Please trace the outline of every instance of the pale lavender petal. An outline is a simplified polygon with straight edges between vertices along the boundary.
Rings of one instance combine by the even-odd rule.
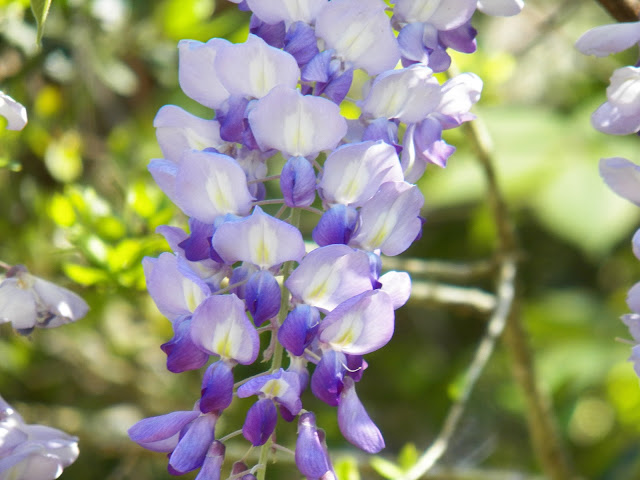
[[[356,393],[353,379],[348,377],[344,379],[344,385],[338,406],[338,422],[340,430],[345,438],[352,444],[365,451],[372,454],[377,453],[385,447],[384,440],[379,430],[370,418],[359,399]]]
[[[266,96],[258,101],[249,113],[248,117],[251,128],[257,142],[261,149],[265,151],[273,148],[279,150],[288,157],[295,156],[312,156],[323,150],[331,150],[336,147],[346,133],[347,126],[338,106],[329,100],[323,98],[311,96],[302,96],[297,90],[281,85],[276,87]]]
[[[12,130],[22,130],[27,122],[27,112],[25,107],[21,104],[17,102],[10,96],[0,91],[0,116],[4,117],[7,121],[7,129]]]
[[[79,296],[73,292],[67,289],[54,284],[46,280],[33,276],[33,282],[32,289],[39,307],[39,318],[36,326],[43,328],[53,328],[71,322],[75,321],[85,316],[89,309],[88,304]]]
[[[211,414],[204,414],[195,419],[190,425],[169,458],[169,464],[176,472],[186,473],[202,466],[206,457],[208,451],[215,438],[215,427],[217,419],[217,415]]]
[[[131,439],[146,449],[159,452],[170,452],[174,450],[179,440],[179,434],[182,429],[200,415],[200,411],[178,411],[163,415],[144,419],[138,422],[128,430],[128,434]]]
[[[287,287],[295,298],[307,304],[325,311],[333,310],[337,305],[354,296],[372,289],[369,268],[369,262],[367,254],[344,245],[329,245],[318,248],[307,254],[285,283]]]
[[[626,135],[634,133],[640,130],[640,112],[629,116],[622,113],[620,107],[609,102],[605,102],[592,114],[591,119],[592,126],[599,131],[607,134],[616,135]]]
[[[0,478],[3,480],[8,479],[49,480],[57,478],[62,474],[62,466],[58,460],[48,455],[45,449],[38,445],[30,442],[25,442],[16,449],[12,453],[9,457],[0,459]]]
[[[637,230],[632,238],[632,250],[636,258],[640,259],[640,229],[638,230]]]
[[[432,77],[432,69],[422,64],[416,64],[407,68],[385,72],[377,77],[362,105],[363,114],[372,119],[379,118],[398,119],[405,123],[417,123],[438,107],[441,101],[441,88],[436,78]]]
[[[328,2],[328,0],[247,0],[247,4],[258,17],[268,23],[273,24],[283,21],[288,24],[299,21],[309,24],[313,23],[317,14]]]
[[[633,362],[634,364],[634,370],[637,376],[640,376],[640,345],[637,345],[632,348],[632,354],[628,360]]]
[[[636,313],[640,314],[640,282],[634,285],[629,291],[627,295],[627,304],[632,311]]]
[[[175,186],[178,169],[177,164],[169,160],[163,159],[152,159],[147,168],[155,181],[163,192],[167,195],[172,202],[176,203],[176,193]]]
[[[576,41],[575,46],[580,52],[586,55],[593,55],[599,57],[603,57],[613,53],[620,52],[633,46],[640,41],[640,22],[630,22],[626,23],[620,23],[598,26],[586,32]]]
[[[380,0],[332,0],[318,15],[316,21],[316,35],[325,41],[326,49],[335,49],[338,57],[352,64],[354,68],[361,68],[371,75],[375,75],[394,68],[400,57],[399,48],[388,18],[385,12],[386,4]]]
[[[371,198],[382,184],[391,181],[403,181],[403,175],[395,148],[381,141],[375,142],[369,141],[360,143],[344,145],[333,151],[326,159],[321,180],[318,186],[325,201],[358,207]]]
[[[370,251],[381,249],[384,254],[390,256],[397,255],[407,249],[420,233],[422,225],[419,215],[424,199],[419,189],[414,185],[403,182],[389,182],[382,185],[376,195],[363,206],[360,212],[360,226],[349,244]]]
[[[400,31],[397,38],[403,61],[403,63],[420,63],[425,65],[429,65],[430,52],[425,48],[424,39],[426,24],[419,22],[406,24]]]
[[[225,88],[220,81],[218,73],[215,68],[215,58],[221,51],[232,44],[228,41],[220,38],[214,38],[205,43],[194,40],[181,40],[178,45],[179,51],[179,82],[182,89],[188,96],[201,104],[214,109],[220,108],[229,96],[229,92]]]
[[[154,120],[157,140],[165,159],[178,164],[185,150],[203,150],[207,148],[219,148],[224,143],[220,137],[220,124],[215,120],[207,120],[197,117],[174,105],[166,105],[159,110]]]
[[[275,86],[280,85],[290,88],[295,88],[300,74],[298,66],[293,56],[283,51],[270,46],[262,39],[254,35],[250,35],[245,43],[232,45],[221,50],[215,60],[215,65],[221,81],[231,95],[246,96],[254,98],[261,98],[268,94]]]
[[[411,278],[407,272],[390,271],[386,273],[379,278],[379,281],[382,285],[381,290],[387,293],[391,299],[394,310],[399,308],[405,304],[409,299],[411,292]]]
[[[26,330],[35,327],[37,313],[36,302],[32,292],[19,286],[18,279],[14,278],[6,278],[0,284],[0,323],[11,322],[14,328],[20,330]]]
[[[477,5],[477,9],[488,15],[497,16],[513,16],[518,14],[524,6],[524,0],[478,0]]]
[[[389,295],[380,290],[374,290],[361,294],[346,301],[339,305],[326,316],[319,326],[319,341],[330,346],[334,350],[353,355],[363,355],[374,351],[382,347],[391,339],[394,329],[394,314],[393,303]]]
[[[483,85],[482,80],[476,75],[472,73],[462,73],[442,84],[442,98],[435,114],[442,125],[443,129],[455,128],[464,122],[471,120],[476,117],[470,111],[471,107],[479,100]]]
[[[640,206],[640,167],[627,159],[619,157],[601,159],[599,166],[600,174],[606,184],[618,195],[630,201],[636,205]]]
[[[188,215],[192,216],[204,223],[213,224],[217,217],[230,213],[237,215],[247,215],[251,209],[252,198],[248,190],[244,170],[230,157],[216,153],[194,150],[185,152],[177,172],[175,189],[176,193],[175,203]]]
[[[439,30],[449,30],[457,27],[468,21],[476,10],[477,0],[433,0],[429,1],[417,0],[397,0],[394,10],[394,14],[404,21],[409,23],[414,22],[424,22],[432,24]]]
[[[631,314],[626,314],[621,317],[621,319],[629,329],[629,331],[633,338],[636,343],[640,343],[640,314],[636,313]]]
[[[240,221],[223,223],[216,231],[212,239],[213,248],[228,263],[233,263],[237,261],[245,261],[253,264],[263,269],[267,269],[290,260],[299,261],[305,253],[304,244],[300,231],[289,224],[264,213],[260,207],[256,207],[252,215]]]
[[[244,304],[235,294],[228,295],[216,295],[206,298],[193,313],[191,328],[192,339],[198,347],[213,355],[218,355],[224,360],[232,360],[245,365],[253,363],[257,358],[259,351],[259,338],[254,326],[245,313]]]
[[[148,257],[143,258],[143,265],[148,291],[162,314],[172,321],[181,315],[190,315],[195,309],[210,293],[208,286],[196,275],[190,271],[182,259],[170,253],[164,252],[156,259]]]

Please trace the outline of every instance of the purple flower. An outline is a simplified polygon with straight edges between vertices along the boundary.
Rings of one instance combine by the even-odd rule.
[[[51,480],[58,478],[62,473],[64,468],[73,463],[79,454],[77,438],[69,435],[57,429],[41,425],[26,424],[22,417],[0,396],[0,479]]]
[[[383,438],[378,428],[371,420],[356,394],[354,380],[347,376],[344,380],[344,387],[340,395],[340,401],[338,405],[338,422],[340,430],[345,438],[351,443],[369,453],[377,453],[385,447]]]
[[[592,115],[591,120],[593,127],[604,133],[619,135],[624,135],[638,132],[640,128],[640,67],[627,66],[615,70],[610,80],[610,84],[607,90],[607,101],[600,106]]]
[[[0,323],[11,322],[14,328],[21,333],[28,334],[35,328],[52,328],[75,321],[85,316],[89,308],[86,302],[72,291],[30,274],[24,265],[16,265],[9,269],[0,283]]]
[[[308,412],[300,416],[298,424],[298,435],[295,452],[295,462],[300,472],[310,480],[337,480],[324,442],[324,434],[317,429],[314,413]]]

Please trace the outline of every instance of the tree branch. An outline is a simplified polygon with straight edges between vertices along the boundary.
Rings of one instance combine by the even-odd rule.
[[[640,0],[598,0],[598,3],[607,10],[610,15],[619,22],[631,22],[638,21],[640,16]]]

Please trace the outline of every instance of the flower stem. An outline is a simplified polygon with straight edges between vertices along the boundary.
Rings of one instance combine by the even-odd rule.
[[[289,307],[290,295],[285,283],[293,269],[293,261],[287,261],[283,267],[283,277],[281,287],[281,303],[278,318],[278,326],[282,324],[288,313]],[[265,444],[261,447],[259,459],[260,468],[257,472],[257,480],[265,480],[267,463],[270,450],[272,449],[273,440],[270,437]],[[271,362],[271,367],[270,371],[274,372],[281,368],[282,364],[284,350],[282,346],[276,339],[277,333],[277,329],[272,330],[272,341],[274,345],[274,350]],[[289,219],[289,223],[296,228],[299,226],[300,218],[300,209],[293,208]]]

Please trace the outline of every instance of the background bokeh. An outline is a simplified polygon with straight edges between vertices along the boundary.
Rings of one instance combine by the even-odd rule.
[[[191,408],[199,393],[200,372],[170,374],[159,346],[172,336],[170,323],[159,314],[145,290],[140,260],[169,249],[154,228],[163,224],[185,225],[185,217],[158,191],[145,166],[160,154],[151,122],[163,104],[174,103],[202,116],[212,114],[182,94],[177,83],[177,42],[184,37],[203,41],[220,36],[239,42],[246,39],[248,16],[226,0],[53,0],[40,51],[36,46],[34,21],[27,0],[0,0],[0,88],[27,107],[30,122],[21,133],[0,128],[0,261],[25,264],[33,273],[79,292],[92,307],[87,317],[74,324],[20,338],[8,324],[0,325],[0,393],[30,421],[57,427],[80,437],[80,459],[63,473],[62,479],[167,479],[165,456],[145,451],[126,438],[126,429],[141,418]],[[600,157],[624,156],[638,162],[637,138],[617,138],[596,132],[589,124],[590,114],[604,99],[609,76],[616,66],[635,63],[636,51],[602,59],[582,57],[572,45],[586,29],[611,21],[596,2],[530,0],[521,15],[504,20],[476,15],[479,52],[455,57],[460,70],[477,72],[486,84],[476,111],[493,138],[496,167],[523,246],[520,282],[522,313],[534,352],[540,384],[554,402],[558,425],[576,468],[586,479],[640,479],[640,385],[628,360],[631,347],[614,339],[629,336],[618,317],[626,311],[625,292],[640,276],[640,264],[631,254],[630,237],[640,221],[639,211],[611,194],[599,179],[597,165]],[[381,457],[408,464],[435,437],[486,324],[487,314],[466,306],[451,307],[414,299],[398,313],[394,339],[387,347],[367,357],[369,368],[358,388],[358,394],[387,439]],[[509,355],[499,346],[475,389],[460,428],[441,464],[459,470],[500,472],[489,478],[532,478],[540,473],[528,439],[522,396],[512,378]],[[462,262],[489,259],[496,244],[483,175],[461,131],[447,137],[458,149],[445,170],[430,166],[420,184],[426,199],[424,235],[403,257]],[[361,478],[379,478],[365,457],[354,453],[337,430],[335,411],[308,396],[304,406],[315,411],[339,463],[362,462]],[[218,428],[227,433],[241,427],[249,398],[227,413]],[[297,479],[301,475],[284,459],[268,472],[268,478]],[[490,276],[460,280],[456,284],[492,290]],[[278,442],[293,447],[295,426],[279,426]],[[415,271],[416,280],[436,281]],[[508,472],[522,472],[532,477],[511,477]],[[241,441],[228,452],[244,451]]]

